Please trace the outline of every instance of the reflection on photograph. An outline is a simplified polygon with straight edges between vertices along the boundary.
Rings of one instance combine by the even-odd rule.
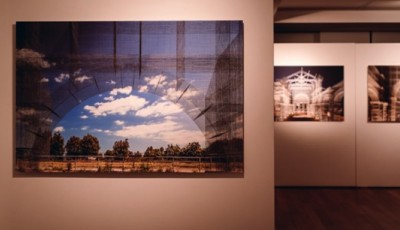
[[[344,121],[344,70],[343,66],[275,66],[274,71],[274,121]]]
[[[400,66],[369,66],[368,69],[368,121],[373,122],[400,122]]]

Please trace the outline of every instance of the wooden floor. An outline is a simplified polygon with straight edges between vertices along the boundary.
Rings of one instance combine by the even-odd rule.
[[[381,188],[275,188],[275,224],[277,230],[310,230],[314,229],[321,230],[327,229],[332,230],[400,230],[400,189],[396,188],[389,188],[385,189]]]

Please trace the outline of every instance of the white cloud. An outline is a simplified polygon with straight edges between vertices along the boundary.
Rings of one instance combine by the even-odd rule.
[[[79,77],[76,77],[74,80],[75,82],[82,83],[86,81],[88,81],[92,79],[92,78],[85,75]]]
[[[113,101],[116,99],[112,96],[108,96],[110,97],[105,97],[104,100],[107,101]]]
[[[101,132],[99,133],[105,132],[101,129],[93,129],[93,132]]]
[[[183,125],[170,119],[165,119],[164,121],[157,123],[144,124],[132,126],[126,126],[119,130],[113,133],[114,135],[125,138],[138,138],[149,139],[157,142],[162,141],[166,144],[177,144],[183,146],[191,142],[198,142],[204,146],[205,140],[204,136],[200,130],[188,130],[183,127]]]
[[[190,98],[197,96],[201,93],[200,92],[194,89],[189,87],[185,92],[183,91],[185,90],[177,90],[174,88],[168,88],[166,91],[166,96],[169,100],[176,101],[179,97]],[[184,94],[182,93],[184,92]]]
[[[123,94],[127,95],[131,94],[132,90],[132,87],[130,86],[126,86],[128,87],[120,88],[116,88],[111,91],[110,94],[111,95],[115,96],[119,94]]]
[[[113,122],[115,123],[115,124],[120,126],[125,124],[125,122],[120,120],[117,120]]]
[[[145,77],[144,79],[147,84],[153,88],[157,87],[164,86],[168,83],[166,81],[167,77],[165,75],[159,74],[161,75],[158,75],[150,77]]]
[[[83,115],[79,117],[82,119],[86,119],[90,118],[86,115]]]
[[[129,96],[124,98],[117,99],[113,101],[107,102],[101,102],[97,103],[93,106],[85,105],[84,109],[89,112],[93,115],[97,117],[98,116],[105,116],[113,114],[125,115],[129,112],[138,110],[142,108],[149,103],[143,98],[142,98],[132,95]]]
[[[73,76],[77,76],[81,74],[82,69],[80,68],[74,72],[73,75]]]
[[[89,126],[84,126],[80,128],[82,129],[80,130],[85,131],[89,129]]]
[[[147,93],[149,90],[147,85],[143,85],[142,87],[141,85],[138,91],[142,93]]]
[[[150,77],[145,77],[144,80],[146,84],[139,87],[139,92],[146,93],[150,92],[152,90],[156,90],[157,88],[157,92],[164,96],[162,97],[168,100],[176,101],[181,96],[186,99],[189,99],[193,97],[201,95],[200,94],[200,92],[194,88],[193,87],[189,87],[182,90],[183,89],[176,89],[177,84],[177,80],[172,80],[168,81],[166,76],[164,75],[158,75]]]
[[[54,79],[57,83],[62,83],[64,81],[68,80],[70,77],[71,76],[67,73],[61,73],[59,76]]]
[[[48,124],[52,124],[53,122],[54,121],[50,118],[41,118],[41,121]]]
[[[106,81],[106,85],[107,84],[115,85],[117,83],[113,80],[109,80],[111,81]]]
[[[65,131],[64,127],[60,126],[56,127],[53,129],[53,132],[64,132]]]
[[[16,55],[17,62],[18,61],[23,62],[38,68],[50,68],[51,66],[49,62],[45,60],[44,61],[45,55],[30,49],[24,48],[22,49],[17,50]]]
[[[17,110],[17,111],[20,116],[31,116],[37,114],[37,111],[35,109],[31,108],[21,108]]]
[[[169,101],[157,101],[152,104],[137,111],[135,115],[142,117],[157,117],[170,115],[179,113],[183,111],[182,107]]]
[[[49,79],[44,77],[40,80],[41,83],[45,83],[49,82]]]

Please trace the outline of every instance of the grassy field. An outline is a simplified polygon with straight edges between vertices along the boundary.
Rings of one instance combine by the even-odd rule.
[[[225,163],[227,162],[205,162],[200,160],[196,161],[190,160],[163,160],[141,161],[142,160],[134,161],[119,161],[97,160],[81,160],[42,160],[38,161],[20,160],[16,160],[16,170],[20,172],[32,172],[55,173],[69,173],[90,172],[105,173],[109,172],[128,173],[150,173],[154,172],[161,173],[189,173],[226,172],[243,173],[243,163],[233,162]]]

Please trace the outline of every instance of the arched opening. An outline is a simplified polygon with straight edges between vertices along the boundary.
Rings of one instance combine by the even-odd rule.
[[[190,142],[198,142],[202,148],[206,147],[204,132],[199,127],[187,113],[181,104],[175,103],[165,98],[155,94],[144,92],[132,91],[130,87],[124,88],[117,88],[111,91],[96,95],[82,102],[70,110],[58,123],[54,125],[53,131],[60,131],[66,140],[73,136],[81,137],[87,134],[97,137],[100,143],[102,154],[107,150],[111,150],[115,141],[128,139],[131,146],[131,151],[144,153],[147,147],[165,148],[169,144],[174,145],[185,146]]]

